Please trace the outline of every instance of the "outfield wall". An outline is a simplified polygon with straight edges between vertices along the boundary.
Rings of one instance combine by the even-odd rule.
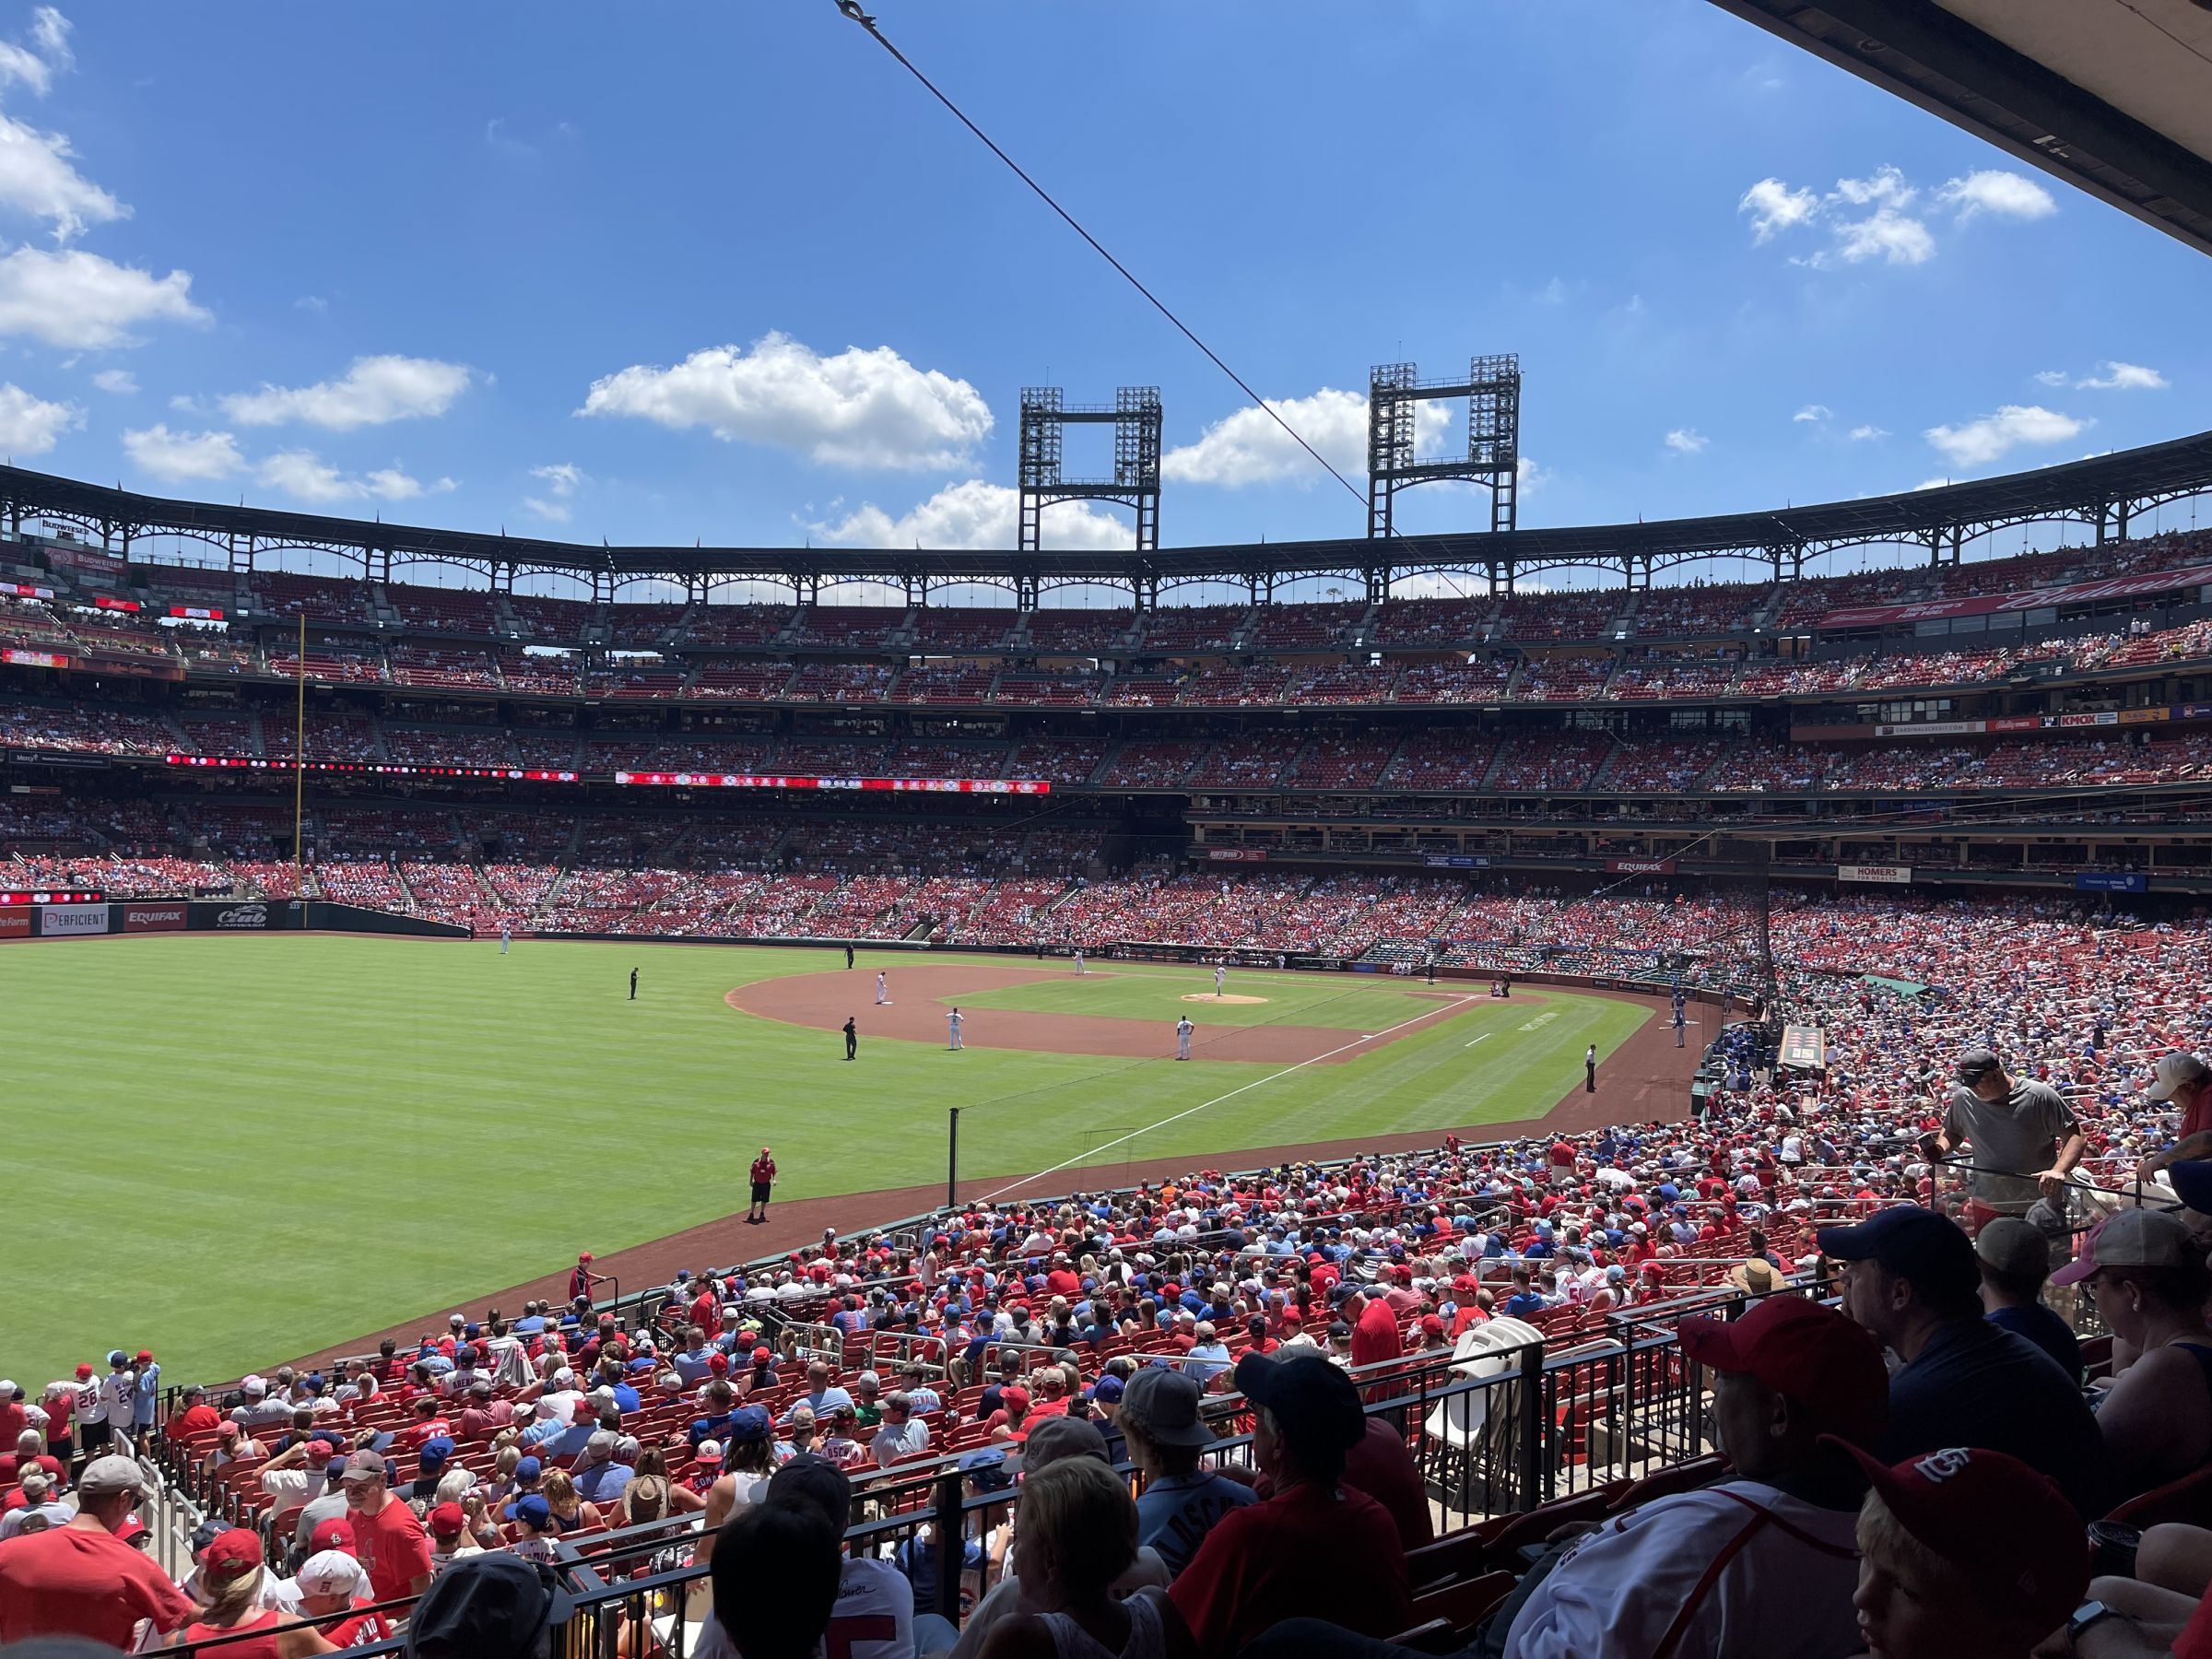
[[[0,907],[0,942],[179,932],[266,933],[276,931],[320,931],[463,938],[471,936],[465,927],[356,906],[317,900],[205,900],[171,899],[38,903]]]

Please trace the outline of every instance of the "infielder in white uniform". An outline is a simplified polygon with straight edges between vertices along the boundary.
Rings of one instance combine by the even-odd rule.
[[[956,1006],[947,1014],[948,1038],[948,1049],[958,1051],[962,1049],[962,1015]]]
[[[888,1006],[890,1002],[888,991],[887,974],[879,971],[877,978],[875,1002],[878,1006]]]
[[[1218,997],[1222,994],[1226,973],[1226,967],[1222,964],[1217,964],[1214,971],[1215,994]]]
[[[1080,976],[1086,973],[1084,952],[1078,947],[1074,953],[1074,971],[1077,975]]]
[[[500,930],[500,954],[508,954],[512,936],[512,927],[509,922],[502,920]]]
[[[1187,1061],[1191,1059],[1192,1036],[1195,1027],[1185,1014],[1179,1020],[1175,1029],[1178,1047],[1177,1061]]]

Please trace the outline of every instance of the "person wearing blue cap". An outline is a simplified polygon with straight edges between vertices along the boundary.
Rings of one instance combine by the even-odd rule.
[[[524,1561],[552,1563],[556,1559],[554,1541],[557,1533],[548,1500],[542,1493],[530,1493],[505,1506],[501,1512],[511,1527],[511,1550]]]
[[[2047,1473],[2084,1515],[2099,1515],[2106,1482],[2104,1449],[2096,1418],[2060,1365],[2030,1342],[1983,1318],[1979,1262],[1971,1241],[1949,1218],[1912,1205],[1884,1209],[1859,1225],[1818,1230],[1819,1251],[1841,1268],[1841,1309],[1904,1361],[1890,1380],[1889,1429],[1874,1451],[1889,1464],[1949,1446],[1971,1445],[2013,1455]]]
[[[427,1505],[435,1500],[437,1489],[455,1452],[456,1442],[451,1437],[438,1436],[424,1442],[418,1453],[418,1468],[417,1477],[401,1495],[407,1500]]]

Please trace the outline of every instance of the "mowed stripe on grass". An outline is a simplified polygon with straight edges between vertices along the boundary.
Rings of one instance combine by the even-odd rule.
[[[0,1371],[34,1386],[115,1347],[153,1347],[172,1380],[228,1374],[553,1270],[574,1250],[615,1251],[741,1210],[747,1163],[763,1141],[775,1146],[786,1198],[914,1184],[942,1176],[947,1107],[960,1104],[963,1184],[1033,1172],[1124,1130],[1157,1124],[1280,1067],[1202,1061],[1194,1065],[873,1041],[847,1066],[839,1038],[737,1015],[722,999],[733,984],[842,964],[841,952],[521,941],[502,959],[496,944],[319,936],[240,938],[178,935],[0,947],[0,996],[18,1038],[8,1077],[13,1273],[0,1279]],[[1114,1149],[1098,1165],[1540,1116],[1577,1078],[1585,1042],[1607,1053],[1649,1016],[1632,1004],[1554,994],[1545,1006],[1478,1000],[1368,1056],[1271,1080]],[[1317,1023],[1313,1002],[1347,980],[1241,973],[1230,987],[1302,1003],[1297,1022]],[[862,952],[855,995],[887,965],[896,982],[900,956]],[[1418,1006],[1383,995],[1370,1005],[1399,1010],[1378,1031]],[[626,999],[630,967],[641,971],[640,1001]]]
[[[1229,995],[1264,998],[1256,1002],[1214,1001],[1212,970],[1197,965],[1178,968],[1117,964],[1077,976],[1041,979],[963,998],[963,1008],[1005,1008],[1148,1021],[1170,1027],[1185,1015],[1198,1027],[1285,1025],[1335,1028],[1353,1032],[1378,1030],[1435,1006],[1418,982],[1377,975],[1269,973],[1232,969],[1223,988]],[[1465,983],[1431,994],[1465,994]]]

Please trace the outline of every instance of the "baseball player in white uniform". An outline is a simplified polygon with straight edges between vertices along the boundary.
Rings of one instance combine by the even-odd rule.
[[[1178,1051],[1176,1058],[1180,1061],[1187,1061],[1191,1059],[1192,1038],[1194,1028],[1188,1015],[1180,1018],[1175,1029]]]
[[[508,954],[512,937],[512,927],[511,923],[503,919],[500,926],[500,954]]]
[[[956,1006],[947,1013],[948,1041],[948,1050],[958,1051],[963,1048],[962,1036],[963,1017]]]
[[[1218,998],[1222,994],[1226,973],[1225,964],[1216,964],[1214,971],[1215,994]]]
[[[1084,952],[1078,947],[1074,953],[1074,972],[1078,976],[1083,976],[1086,972]]]
[[[129,1356],[123,1350],[113,1350],[107,1356],[112,1371],[100,1381],[100,1390],[102,1413],[108,1427],[111,1445],[128,1456],[135,1395],[136,1376],[129,1362]]]
[[[890,1002],[888,990],[888,980],[885,972],[879,971],[877,978],[875,1001],[877,1006],[888,1006]]]

